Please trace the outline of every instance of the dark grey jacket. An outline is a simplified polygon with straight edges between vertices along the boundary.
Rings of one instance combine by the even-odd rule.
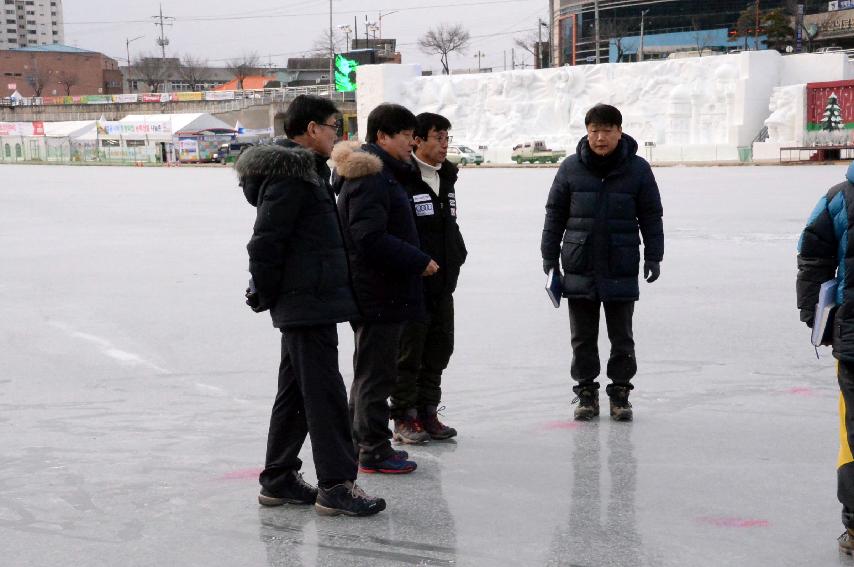
[[[351,320],[358,315],[350,284],[347,257],[333,193],[329,184],[329,169],[324,158],[287,140],[283,145],[265,145],[252,147],[242,153],[235,167],[246,198],[258,210],[253,235],[247,246],[250,271],[258,293],[261,309],[270,309],[274,326],[284,328],[335,323]]]
[[[568,156],[559,169],[549,193],[541,244],[541,253],[545,262],[556,262],[559,256],[563,270],[563,296],[571,298],[583,298],[606,301],[620,301],[637,300],[639,296],[638,277],[639,273],[641,234],[643,238],[645,260],[659,262],[663,259],[664,242],[662,218],[663,212],[658,188],[649,164],[636,154],[638,146],[632,138],[624,134],[606,171],[600,172],[585,135],[578,144],[576,155]]]

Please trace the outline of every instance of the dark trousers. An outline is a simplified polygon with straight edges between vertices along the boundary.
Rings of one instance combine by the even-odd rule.
[[[352,418],[353,441],[359,453],[360,462],[368,462],[385,460],[393,454],[390,442],[392,434],[388,426],[389,418],[388,398],[396,379],[396,366],[402,323],[358,323],[352,325],[355,333],[354,376],[350,394],[350,411]]]
[[[441,383],[442,373],[447,367],[454,348],[454,309],[452,294],[445,294],[427,300],[427,322],[412,321],[405,324],[402,332],[397,363],[397,380],[391,395],[391,417],[400,417],[409,409],[430,406],[438,406],[441,400]]]
[[[302,463],[298,456],[307,435],[310,436],[316,473],[319,482],[329,483],[355,479],[357,475],[357,464],[354,458],[345,386],[338,367],[338,339],[336,325],[331,324],[282,330],[282,356],[279,370],[278,389],[270,421],[265,468],[259,479],[262,486],[275,495],[278,483],[288,481],[288,472],[301,469]]]
[[[635,301],[617,302],[603,302],[584,299],[568,299],[573,356],[570,371],[572,377],[578,384],[572,388],[577,395],[583,388],[592,388],[598,391],[599,385],[595,380],[600,372],[600,363],[598,347],[600,309],[604,305],[607,330],[611,345],[610,357],[607,366],[607,375],[612,382],[606,389],[609,395],[614,385],[632,387],[630,381],[637,371],[632,326],[632,320]]]
[[[840,422],[840,447],[837,467],[838,489],[838,498],[842,506],[842,522],[845,527],[854,529],[854,458],[851,453],[854,448],[854,364],[839,361],[837,372],[840,394],[839,406]]]

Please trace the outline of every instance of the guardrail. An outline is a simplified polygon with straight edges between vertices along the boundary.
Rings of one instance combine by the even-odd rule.
[[[185,91],[166,93],[118,94],[110,95],[86,95],[16,98],[8,97],[0,98],[0,107],[17,107],[79,105],[129,104],[181,102],[219,102],[240,101],[240,108],[250,105],[289,101],[299,95],[308,94],[321,96],[342,102],[355,100],[352,93],[331,92],[326,84],[322,86],[288,87],[273,89],[224,91]]]

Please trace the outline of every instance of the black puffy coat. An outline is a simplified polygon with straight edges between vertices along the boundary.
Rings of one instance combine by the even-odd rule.
[[[343,322],[356,318],[358,313],[350,284],[346,252],[333,192],[329,183],[330,172],[325,158],[287,140],[283,145],[254,146],[244,151],[235,165],[246,199],[258,209],[253,235],[247,246],[249,257],[249,270],[256,286],[261,308],[270,308],[274,326],[282,328]]]
[[[541,244],[541,253],[545,262],[556,262],[559,256],[563,270],[563,296],[571,298],[583,298],[606,301],[638,300],[639,294],[638,282],[641,234],[643,238],[645,261],[662,261],[664,244],[661,201],[658,188],[649,164],[637,154],[637,143],[624,133],[606,172],[601,172],[585,136],[578,144],[576,155],[568,156],[559,169],[549,193]]]
[[[440,183],[438,196],[422,178],[418,170],[412,183],[405,186],[415,214],[415,219],[422,250],[438,263],[440,270],[431,277],[424,278],[425,295],[431,297],[453,293],[456,288],[461,268],[465,261],[468,253],[457,221],[457,205],[455,184],[458,177],[458,167],[445,159],[438,172]]]
[[[422,281],[422,275],[431,258],[419,249],[419,239],[411,206],[404,185],[411,183],[416,171],[412,163],[396,160],[376,145],[366,144],[360,150],[357,144],[345,142],[337,144],[331,155],[336,167],[336,189],[340,189],[338,208],[349,253],[354,290],[362,319],[369,322],[399,322],[422,319],[425,315]]]

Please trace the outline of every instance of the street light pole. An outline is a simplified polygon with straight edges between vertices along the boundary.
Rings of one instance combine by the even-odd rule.
[[[480,73],[481,69],[481,58],[486,55],[486,54],[478,50],[476,54],[474,55],[478,60],[478,70]]]
[[[383,37],[382,30],[382,18],[389,15],[394,14],[399,12],[399,10],[394,10],[396,11],[384,12],[386,13],[380,12],[378,13],[378,17],[379,29],[380,39],[384,38]]]
[[[598,64],[600,63],[600,30],[599,7],[599,0],[594,0],[594,15],[595,39],[594,37],[595,45],[595,63]]]
[[[643,54],[644,44],[644,18],[649,9],[641,11],[640,39],[638,53],[638,62],[641,62],[643,60],[644,52]]]
[[[130,90],[130,84],[131,64],[131,60],[129,48],[130,43],[146,36],[139,36],[131,39],[126,38],[127,62],[127,74],[128,90]]]
[[[334,79],[334,61],[335,53],[334,55],[333,26],[333,0],[329,0],[329,58],[328,95],[330,99],[333,97]]]

